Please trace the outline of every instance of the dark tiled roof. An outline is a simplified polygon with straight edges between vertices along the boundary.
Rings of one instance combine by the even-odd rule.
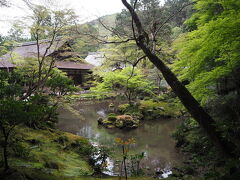
[[[19,56],[23,58],[30,57],[36,58],[38,55],[38,50],[36,41],[31,41],[33,42],[27,42],[17,46],[9,53],[5,55],[0,58],[0,68],[12,68],[16,66],[8,61],[11,59],[13,59],[13,63],[14,61],[14,56],[19,57]],[[77,69],[88,70],[93,68],[94,66],[90,64],[79,63],[68,61],[57,61],[55,64],[57,68],[62,69]],[[60,40],[55,40],[50,49],[47,51],[46,56],[50,55],[56,51],[66,43],[66,41]],[[39,44],[39,48],[40,56],[44,56],[46,50],[49,46],[51,41],[47,40],[41,40]],[[67,52],[70,53],[75,53],[73,52]]]
[[[38,55],[37,41],[33,41],[31,42],[26,42],[21,44],[14,47],[12,51],[4,55],[0,58],[0,60],[6,60],[13,59],[13,62],[15,57],[19,57],[19,56],[23,58],[30,57],[35,57],[35,59]],[[65,41],[58,40],[54,41],[50,49],[47,51],[46,56],[48,56],[61,47],[66,41]],[[49,46],[50,45],[50,41],[48,40],[41,40],[39,43],[39,50],[40,56],[44,56],[46,50]]]
[[[93,68],[94,66],[90,64],[86,64],[77,62],[67,61],[57,61],[55,64],[57,68],[62,69],[77,69],[88,70]]]
[[[24,43],[21,45],[14,48],[13,53],[14,53],[24,58],[27,57],[37,57],[38,53],[37,45],[36,41],[34,42],[30,42]],[[47,51],[46,56],[48,56],[54,52],[55,51],[59,49],[65,42],[66,41],[62,41],[59,40],[55,41],[54,41],[50,49]],[[50,42],[45,40],[39,43],[39,48],[40,56],[44,56],[46,49],[50,46]]]
[[[15,66],[15,65],[6,60],[1,60],[0,58],[0,68],[14,68]]]

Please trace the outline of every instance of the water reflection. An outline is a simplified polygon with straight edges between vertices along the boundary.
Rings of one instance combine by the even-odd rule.
[[[85,104],[79,103],[75,105],[74,109],[79,110],[85,119],[78,117],[67,110],[62,110],[60,111],[58,127],[63,130],[69,132],[82,136],[86,137],[99,144],[114,147],[115,151],[114,153],[117,160],[121,157],[117,156],[121,152],[116,148],[116,144],[114,142],[115,138],[118,137],[126,139],[131,138],[135,138],[137,143],[131,147],[131,152],[138,153],[145,152],[145,157],[141,164],[142,167],[146,169],[151,173],[158,171],[160,169],[164,172],[163,177],[170,173],[171,167],[179,163],[181,158],[174,147],[174,141],[171,137],[171,134],[179,123],[179,119],[165,119],[153,121],[148,121],[143,123],[139,128],[132,130],[106,129],[98,126],[97,121],[98,117],[105,117],[105,112],[110,102],[96,102],[91,104]],[[117,173],[117,162],[115,162],[115,170]]]

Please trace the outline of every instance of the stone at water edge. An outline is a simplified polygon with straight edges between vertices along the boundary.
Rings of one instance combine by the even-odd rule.
[[[109,129],[112,129],[116,127],[113,125],[106,125],[105,127]]]
[[[110,103],[109,106],[109,108],[114,108],[116,106],[112,103]]]
[[[98,120],[97,120],[99,125],[102,125],[103,123],[103,118],[99,117]]]
[[[115,123],[115,126],[118,128],[123,128],[123,121],[118,119],[117,119]]]
[[[128,115],[120,115],[116,117],[117,119],[115,123],[115,126],[119,128],[137,128],[139,125],[139,121],[135,120],[134,119],[132,116]]]

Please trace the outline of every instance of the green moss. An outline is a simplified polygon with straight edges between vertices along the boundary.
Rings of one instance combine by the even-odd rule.
[[[163,117],[176,117],[181,115],[178,106],[177,107],[176,103],[171,103],[162,101],[158,102],[154,102],[153,100],[143,100],[139,103],[141,104],[139,108],[143,113],[144,115],[144,119],[149,117],[149,119],[151,119]]]
[[[117,118],[116,117],[117,115],[113,113],[108,114],[108,118],[107,116],[108,121],[115,122]]]
[[[103,124],[106,125],[112,125],[113,122],[110,121],[105,119],[104,121],[103,119]]]
[[[20,170],[27,168],[29,168],[29,172],[22,172],[31,174],[35,172],[35,170],[40,170],[48,174],[53,177],[79,177],[85,175],[89,175],[93,174],[93,170],[88,161],[92,146],[90,144],[87,139],[68,133],[64,133],[59,131],[51,130],[34,130],[29,128],[23,127],[19,127],[17,132],[23,139],[21,143],[24,147],[24,148],[29,150],[29,155],[27,158],[23,157],[18,157],[14,156],[10,157],[10,166]],[[31,142],[38,142],[36,144]],[[35,179],[41,179],[40,177]],[[48,177],[48,175],[45,176]]]

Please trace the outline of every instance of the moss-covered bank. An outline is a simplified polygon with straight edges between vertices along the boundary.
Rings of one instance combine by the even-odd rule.
[[[71,177],[80,177],[84,175],[92,175],[94,171],[93,170],[89,163],[90,155],[92,146],[87,139],[72,134],[50,129],[46,130],[36,130],[25,127],[18,127],[16,131],[17,135],[13,142],[15,145],[10,145],[9,152],[10,157],[9,160],[11,168],[17,170],[21,173],[34,179],[48,179],[56,177],[58,179],[64,177],[66,178]],[[4,179],[3,177],[0,179]]]

